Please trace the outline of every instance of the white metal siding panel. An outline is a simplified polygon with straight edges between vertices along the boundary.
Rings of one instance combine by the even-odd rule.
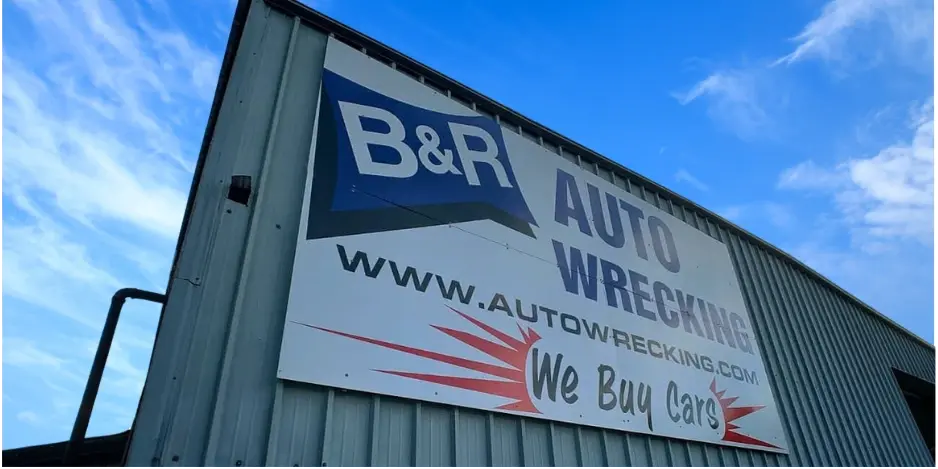
[[[390,465],[601,465],[783,466],[788,465],[932,465],[931,459],[893,377],[892,366],[934,383],[934,352],[828,284],[726,223],[596,156],[573,153],[570,148],[495,114],[504,126],[599,174],[728,246],[763,355],[791,452],[790,456],[559,423],[276,380],[276,371],[303,193],[326,36],[260,0],[253,0],[221,107],[178,260],[140,408],[128,463],[135,465],[275,465],[279,466]],[[224,198],[231,175],[251,175],[255,191],[247,207]],[[468,95],[458,100],[477,108]],[[435,83],[434,89],[455,92]]]

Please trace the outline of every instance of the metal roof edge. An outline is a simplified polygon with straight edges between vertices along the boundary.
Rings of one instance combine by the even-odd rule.
[[[186,204],[183,215],[171,265],[166,293],[168,297],[175,276],[179,258],[188,228],[198,188],[208,151],[215,132],[215,128],[223,99],[234,63],[236,53],[240,45],[241,38],[250,8],[250,4],[256,0],[238,0],[233,16],[227,43],[220,68],[215,90],[207,119],[205,132],[201,143],[198,157],[194,169]],[[166,308],[165,302],[162,310]]]
[[[565,147],[618,170],[676,201],[691,206],[724,227],[754,241],[783,260],[791,263],[822,283],[839,293],[862,309],[935,353],[935,346],[878,311],[815,270],[786,252],[710,210],[632,170],[532,120],[475,90],[366,35],[295,0],[263,0],[270,7],[299,18],[311,26],[351,45],[368,50],[422,75],[431,77],[453,89],[472,97],[475,101],[486,105],[501,115],[508,116],[530,129],[561,143]],[[171,270],[170,281],[174,274],[198,185],[201,172],[217,119],[224,93],[250,5],[254,0],[239,0],[236,9],[208,121],[208,125],[201,147]]]
[[[194,169],[186,204],[183,215],[168,277],[165,293],[167,300],[161,308],[154,339],[154,347],[160,335],[167,306],[182,249],[187,232],[204,166],[217,121],[223,99],[234,63],[236,53],[239,47],[244,26],[248,16],[252,0],[238,0],[233,15],[229,34],[218,75],[216,86],[197,160]],[[148,387],[153,362],[155,354],[151,353],[146,375],[134,417],[129,431],[131,440],[136,427],[137,419],[141,410],[145,391]],[[129,446],[125,456],[129,455]]]

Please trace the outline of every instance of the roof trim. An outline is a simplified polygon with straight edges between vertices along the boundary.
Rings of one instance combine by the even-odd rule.
[[[193,207],[210,145],[213,138],[222,102],[231,74],[236,54],[239,48],[244,26],[247,20],[252,0],[239,0],[236,6],[225,51],[223,57],[209,114],[207,120],[206,129],[200,147],[199,155],[195,166],[179,235],[170,272],[170,283],[167,288],[167,295],[171,286],[176,270],[184,239],[187,232]]]
[[[752,241],[781,259],[792,264],[817,281],[840,294],[864,311],[934,352],[935,346],[865,303],[829,279],[784,251],[734,223],[667,188],[588,148],[536,122],[453,79],[303,4],[296,0],[263,0],[269,6],[282,12],[296,17],[308,25],[352,46],[369,51],[369,55],[376,55],[414,72],[426,76],[495,111],[497,115],[504,116],[574,152],[614,169],[675,201],[693,208],[722,227]],[[214,131],[224,92],[233,67],[234,56],[238,48],[249,8],[256,0],[239,0],[236,9],[205,134],[200,151],[171,270],[170,287],[175,273],[178,260],[205,160]]]
[[[174,280],[177,272],[179,259],[190,223],[209,148],[214,134],[223,99],[233,67],[236,54],[239,48],[244,26],[247,20],[252,0],[239,0],[234,11],[228,39],[220,68],[217,82],[204,133],[194,171],[168,277],[165,293],[167,300],[162,306],[154,338],[154,348],[159,339]],[[142,408],[141,404],[144,397],[143,391],[140,396],[133,421],[129,431],[131,440],[136,427],[137,419]],[[143,387],[144,392],[148,389],[148,385],[151,375],[148,370]],[[151,354],[147,369],[151,370],[155,354]]]

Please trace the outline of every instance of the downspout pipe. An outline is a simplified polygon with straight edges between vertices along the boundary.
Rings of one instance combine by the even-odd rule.
[[[85,439],[92,412],[96,399],[123,306],[127,299],[138,299],[162,304],[166,303],[166,295],[135,288],[124,288],[119,290],[112,296],[110,305],[104,326],[76,418],[63,458],[63,465],[68,466],[74,465],[76,458],[80,451]]]

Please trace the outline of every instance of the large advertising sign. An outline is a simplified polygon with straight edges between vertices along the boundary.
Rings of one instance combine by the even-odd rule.
[[[284,379],[598,427],[787,453],[787,445],[754,332],[726,246],[632,195],[466,107],[332,39],[326,56],[278,373]]]

